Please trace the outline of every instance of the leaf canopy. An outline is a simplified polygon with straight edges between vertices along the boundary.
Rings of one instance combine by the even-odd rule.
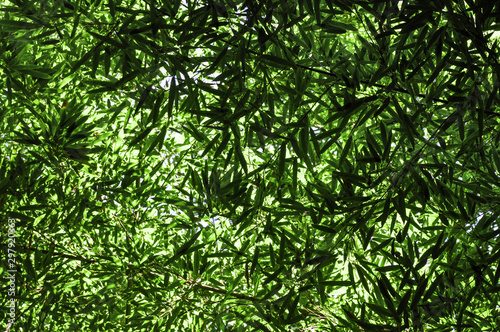
[[[467,331],[494,331],[500,324],[499,170],[500,120],[498,35],[500,12],[497,2],[477,0],[445,1],[234,1],[150,0],[60,1],[5,0],[1,6],[0,31],[1,108],[0,209],[3,231],[1,270],[5,278],[17,271],[5,305],[16,300],[14,318],[6,310],[0,314],[10,327],[20,331],[309,331]]]

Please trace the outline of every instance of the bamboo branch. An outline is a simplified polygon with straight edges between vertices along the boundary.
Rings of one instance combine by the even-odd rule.
[[[226,295],[229,294],[229,295],[234,297],[240,299],[248,300],[254,302],[260,302],[261,300],[262,299],[255,298],[252,296],[239,293],[235,293],[229,292],[226,290],[214,287],[201,284],[196,284],[195,286],[205,290],[220,294]]]
[[[54,252],[53,254],[51,255],[69,259],[92,263],[97,261],[96,260],[77,256]],[[28,254],[32,251],[40,252],[46,254],[50,253],[50,251],[45,249],[38,249],[30,246],[28,247],[16,243],[16,249],[20,249],[24,251],[27,251]],[[9,245],[6,243],[1,243],[0,245],[3,247],[7,247]]]

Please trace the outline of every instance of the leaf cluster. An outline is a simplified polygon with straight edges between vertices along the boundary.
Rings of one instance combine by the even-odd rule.
[[[56,1],[11,0],[0,7],[0,87],[2,91],[0,153],[0,218],[16,220],[16,327],[31,331],[178,331],[307,331],[403,331],[494,330],[500,325],[499,298],[499,115],[498,5],[493,1],[320,1],[231,1],[154,0]],[[7,236],[2,236],[1,272],[7,271]]]

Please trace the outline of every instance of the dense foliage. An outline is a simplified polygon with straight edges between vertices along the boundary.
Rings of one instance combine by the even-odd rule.
[[[476,0],[392,1],[164,0],[3,0],[0,22],[1,119],[0,204],[2,234],[1,263],[4,295],[8,290],[8,232],[15,232],[15,324],[9,327],[17,331],[491,331],[500,326],[499,169],[500,123],[498,22],[500,11],[495,1]],[[6,309],[0,316],[6,325],[10,318]]]

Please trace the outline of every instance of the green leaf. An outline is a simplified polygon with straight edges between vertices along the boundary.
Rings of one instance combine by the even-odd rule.
[[[426,289],[427,285],[428,279],[427,277],[422,277],[418,284],[418,285],[414,293],[413,292],[413,297],[411,302],[410,309],[415,309],[419,302]]]
[[[375,159],[376,161],[380,162],[381,160],[380,156],[382,152],[377,142],[371,133],[369,129],[367,129],[365,133],[366,133],[366,138],[369,150],[372,155]]]
[[[219,132],[207,145],[205,149],[201,155],[201,157],[205,156],[215,145],[219,139],[219,138],[221,135]]]
[[[164,93],[162,90],[158,95],[155,101],[152,112],[151,112],[147,122],[150,123],[152,122],[153,124],[157,122],[160,114],[160,110],[164,99]],[[161,117],[163,117],[164,113],[165,112],[162,112]]]
[[[352,135],[351,137],[350,135],[345,144],[339,159],[339,165],[342,165],[345,161],[347,154],[348,154],[352,144]]]
[[[0,25],[4,31],[9,32],[7,31],[15,32],[19,30],[29,30],[36,29],[40,27],[41,26],[33,23],[23,21],[7,20],[0,20]]]
[[[146,155],[150,155],[152,151],[156,148],[160,151],[161,151],[165,139],[167,128],[167,126],[163,126],[160,132],[157,136],[153,141],[146,152],[145,153]],[[150,173],[150,175],[154,175],[152,174]]]
[[[143,91],[136,106],[135,111],[136,112],[140,109],[145,102],[150,93],[152,89],[152,86],[147,86]]]
[[[100,40],[105,43],[109,44],[118,48],[124,48],[127,46],[107,36],[104,36],[91,31],[88,31],[89,34]]]
[[[280,179],[282,178],[285,171],[286,150],[286,141],[285,141],[281,144],[280,151],[280,152],[278,164],[278,179]]]
[[[48,74],[47,73],[37,69],[26,68],[22,68],[19,66],[18,65],[18,70],[26,74],[30,75],[35,78],[48,79],[46,80],[51,79],[52,76]]]
[[[289,61],[289,60],[278,57],[273,55],[263,54],[262,57],[263,58],[269,61],[280,68],[284,67],[293,68],[296,66],[295,63]]]
[[[235,150],[237,158],[245,173],[246,175],[248,172],[248,167],[240,145],[239,142],[235,145]]]
[[[377,314],[381,317],[395,317],[391,314],[392,313],[383,307],[372,303],[371,303],[366,303],[367,306],[371,309]]]
[[[437,77],[441,72],[447,63],[451,55],[451,54],[449,51],[441,61],[436,67],[427,81],[426,84],[428,86],[434,83]]]
[[[153,128],[154,127],[151,127],[147,128],[134,138],[132,140],[129,144],[129,147],[132,147],[137,144],[142,140],[150,133]]]
[[[423,302],[425,302],[431,298],[434,294],[438,286],[442,284],[442,274],[439,274],[436,278],[428,288],[423,298],[422,299]]]
[[[222,152],[226,149],[227,146],[231,136],[230,132],[225,132],[225,133],[222,139],[221,143],[215,152],[213,156],[214,160],[215,159],[220,156]]]
[[[361,283],[367,292],[370,292],[370,287],[369,289],[368,283],[365,277],[365,272],[362,267],[358,266],[360,265],[355,265],[356,270]]]
[[[82,65],[86,63],[95,52],[95,50],[97,49],[93,48],[88,51],[77,61],[72,65],[72,68],[69,74],[71,75],[72,74],[76,72]]]
[[[192,123],[188,121],[187,123],[187,127],[185,126],[182,127],[191,134],[193,138],[202,143],[206,142],[208,139],[205,135],[198,130]]]
[[[202,231],[201,230],[196,233],[185,243],[176,251],[175,256],[181,256],[186,254],[189,253],[189,249],[191,248],[194,243],[198,238]]]
[[[332,228],[325,226],[317,224],[314,224],[311,226],[319,230],[328,233],[335,234],[338,232],[333,228]]]

